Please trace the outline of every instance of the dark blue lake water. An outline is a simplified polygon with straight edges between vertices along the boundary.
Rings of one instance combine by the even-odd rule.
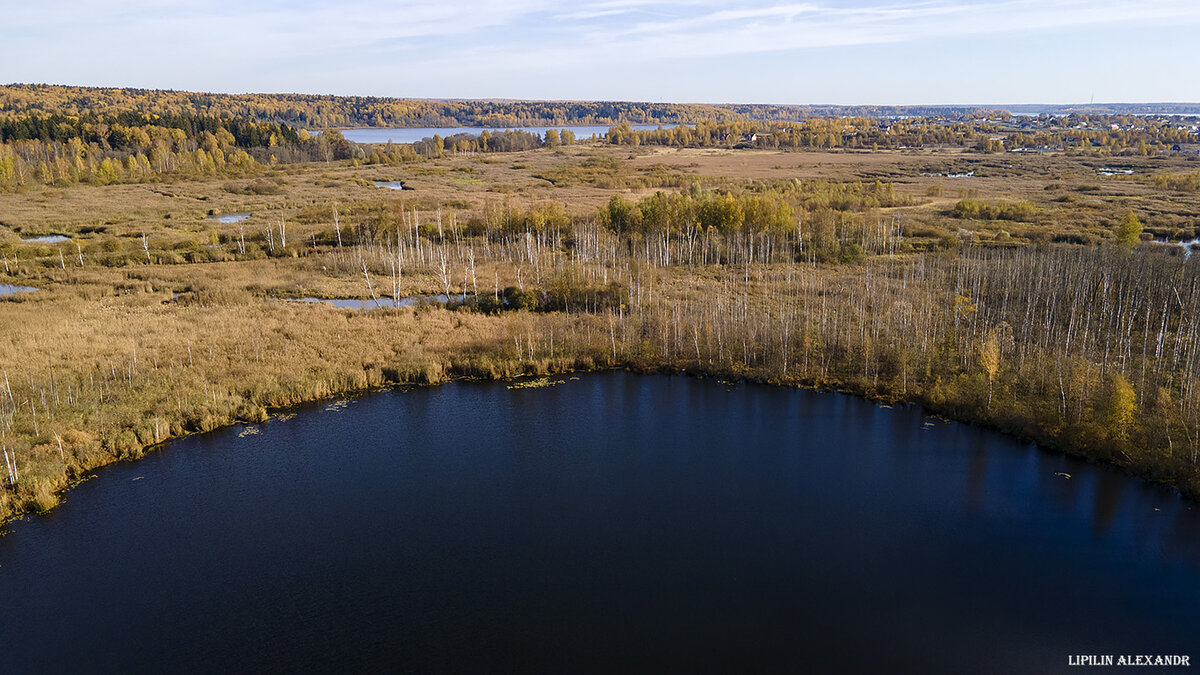
[[[1063,672],[1074,654],[1200,654],[1200,509],[1170,492],[976,428],[927,420],[918,408],[885,408],[843,395],[614,372],[590,375],[549,388],[510,389],[501,383],[460,383],[309,406],[291,418],[183,439],[137,462],[110,467],[68,493],[60,509],[12,524],[0,543],[0,631],[4,672],[520,672],[775,671],[798,672]]]

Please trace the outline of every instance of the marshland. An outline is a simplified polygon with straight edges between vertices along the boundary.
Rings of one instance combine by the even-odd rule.
[[[72,89],[29,93],[12,87],[0,153],[0,245],[5,287],[35,289],[2,295],[0,424],[6,461],[3,516],[53,508],[65,488],[103,464],[138,457],[165,440],[241,421],[260,421],[281,406],[380,386],[616,368],[692,374],[850,392],[880,400],[914,402],[951,418],[991,426],[1059,451],[1091,458],[1195,496],[1200,490],[1200,393],[1196,389],[1200,298],[1196,261],[1181,245],[1198,234],[1195,139],[1189,118],[1043,117],[1037,123],[993,113],[875,123],[865,118],[813,118],[798,122],[710,121],[711,110],[673,111],[685,124],[654,129],[615,125],[602,140],[515,131],[431,138],[411,145],[349,143],[333,130],[314,135],[288,125],[263,104],[252,119],[196,115],[185,98],[157,102],[168,115],[155,120],[126,111],[138,94],[102,89],[112,105],[82,114],[71,106]],[[63,113],[21,112],[21,102],[40,96],[57,102]],[[342,307],[291,299],[343,300]]]

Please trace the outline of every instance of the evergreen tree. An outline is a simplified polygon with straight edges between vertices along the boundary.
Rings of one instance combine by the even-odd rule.
[[[1141,224],[1137,216],[1132,211],[1128,211],[1117,226],[1115,232],[1117,245],[1128,250],[1133,248],[1140,242],[1143,229]]]

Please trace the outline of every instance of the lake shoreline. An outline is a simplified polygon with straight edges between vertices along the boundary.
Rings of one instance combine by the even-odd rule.
[[[1142,475],[1123,465],[1091,453],[1057,443],[1051,438],[1040,439],[1020,430],[1007,428],[989,420],[965,419],[926,401],[883,395],[842,385],[832,386],[726,372],[682,369],[668,364],[598,364],[592,368],[540,369],[536,363],[526,363],[526,372],[494,375],[479,373],[454,374],[443,377],[430,377],[427,372],[413,379],[385,379],[384,384],[348,388],[278,406],[260,406],[254,418],[228,418],[209,428],[189,430],[185,434],[167,436],[154,443],[146,445],[132,455],[123,457],[113,455],[111,460],[89,468],[53,493],[54,502],[44,509],[27,502],[26,507],[0,519],[0,537],[7,533],[9,524],[34,514],[48,514],[60,505],[62,496],[76,486],[93,478],[100,469],[117,463],[139,461],[148,453],[164,450],[168,444],[190,437],[224,430],[241,425],[247,426],[267,422],[272,418],[335,399],[358,398],[378,393],[444,385],[454,382],[522,382],[528,379],[622,371],[641,376],[681,376],[809,391],[819,394],[839,394],[854,397],[880,405],[916,405],[926,412],[924,416],[992,431],[1034,446],[1042,452],[1083,460],[1092,465],[1115,470],[1123,476],[1171,491],[1189,501],[1200,502],[1200,490],[1190,490],[1171,482]],[[442,373],[453,371],[453,365],[441,364]]]

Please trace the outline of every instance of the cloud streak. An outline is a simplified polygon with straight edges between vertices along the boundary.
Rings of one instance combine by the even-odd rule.
[[[0,40],[24,57],[9,61],[0,78],[22,81],[90,82],[164,87],[205,86],[225,90],[263,90],[304,89],[304,73],[321,74],[320,87],[362,90],[362,77],[393,77],[396,91],[439,83],[565,76],[575,68],[595,72],[597,65],[685,68],[717,58],[792,53],[800,60],[829,49],[910,43],[919,44],[962,38],[1160,26],[1200,25],[1200,4],[1190,0],[1059,0],[858,0],[760,1],[733,6],[713,0],[606,0],[577,2],[566,12],[558,0],[511,0],[507,2],[423,0],[318,2],[206,0],[63,0],[53,3],[22,3],[6,9]],[[423,95],[447,95],[426,89]]]

